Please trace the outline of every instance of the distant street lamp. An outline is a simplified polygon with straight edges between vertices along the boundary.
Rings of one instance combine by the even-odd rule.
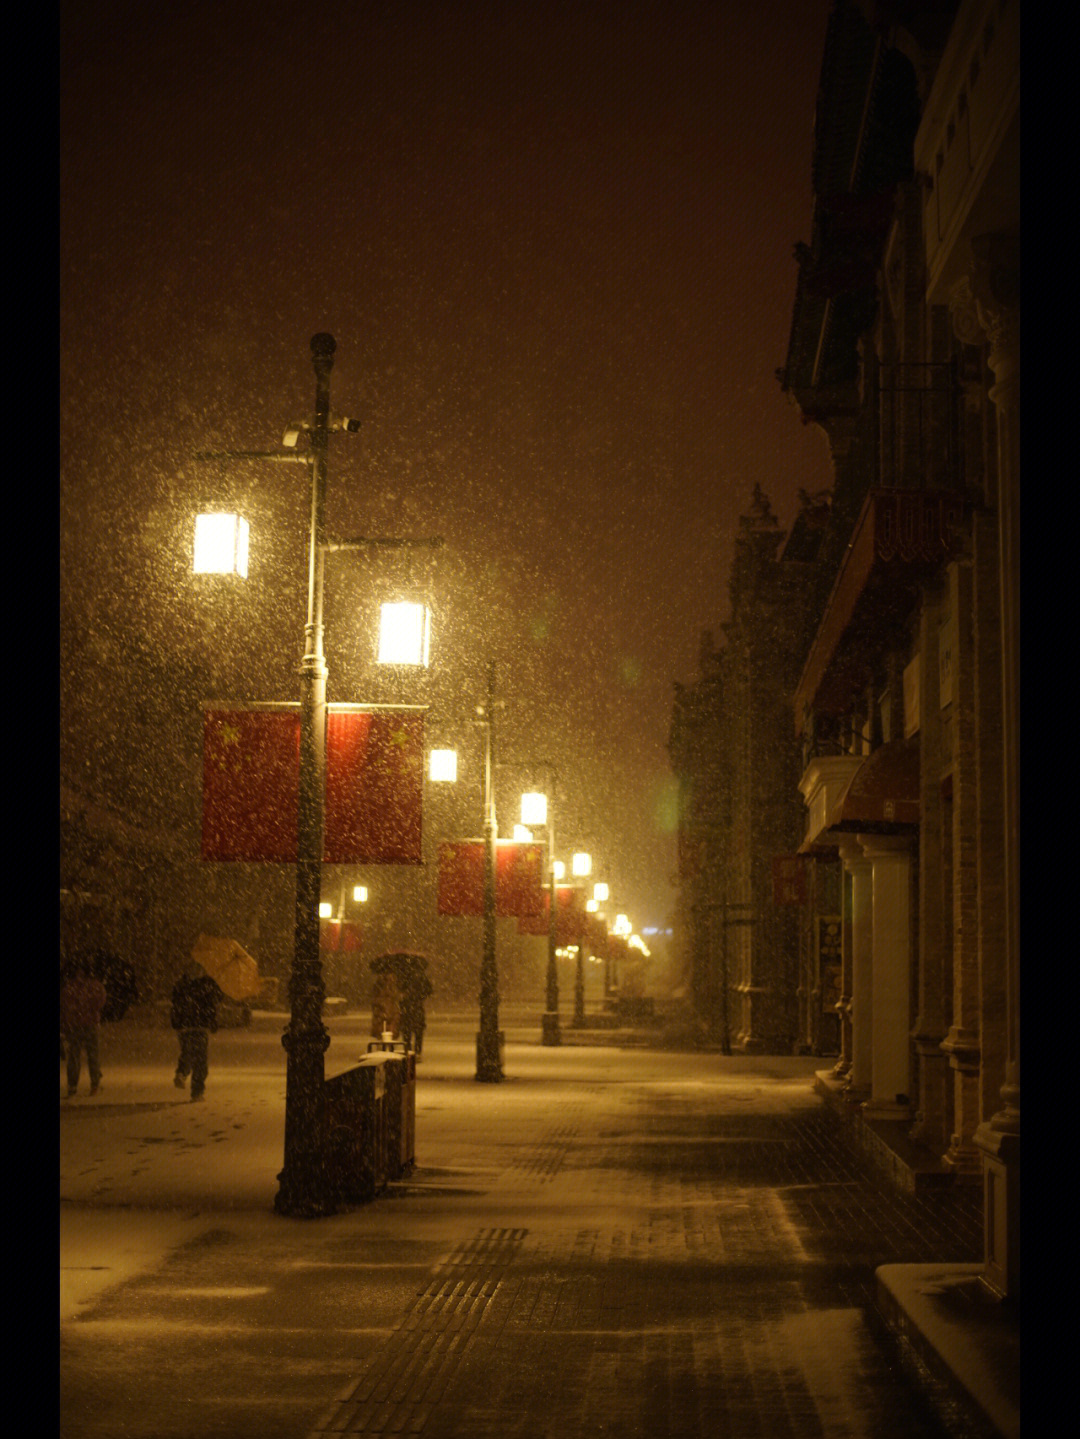
[[[275,1204],[277,1213],[298,1217],[319,1217],[336,1211],[326,1158],[324,1056],[330,1040],[322,1018],[325,995],[319,948],[320,896],[325,806],[325,756],[327,668],[323,645],[324,562],[326,553],[373,544],[438,546],[442,540],[359,539],[328,541],[324,521],[329,431],[356,432],[360,422],[346,419],[331,421],[328,384],[337,342],[332,335],[320,332],[311,339],[311,356],[316,379],[314,422],[288,427],[283,438],[287,453],[242,451],[197,455],[196,459],[257,459],[308,464],[312,477],[308,558],[308,592],[304,655],[301,661],[300,740],[294,951],[289,987],[290,1023],[281,1040],[287,1056],[286,1075],[284,1157]],[[200,573],[247,573],[248,525],[240,516],[201,515],[196,522],[193,568]],[[399,620],[394,644],[380,636],[379,662],[427,664],[429,636],[426,612],[403,624],[404,613],[392,610],[383,622]],[[309,451],[294,451],[301,430],[309,432]],[[404,647],[402,631],[414,640],[411,651]]]
[[[502,1052],[504,1037],[498,1026],[498,983],[496,949],[496,900],[495,857],[497,835],[493,787],[494,757],[495,665],[491,661],[488,667],[486,703],[476,706],[477,721],[484,733],[482,820],[484,861],[482,911],[482,937],[480,975],[480,1024],[476,1039],[476,1079],[481,1082],[498,1082],[503,1079]],[[454,783],[457,778],[457,755],[455,750],[437,749],[429,753],[429,777],[433,782]]]
[[[546,983],[546,1007],[542,1019],[542,1045],[555,1046],[562,1044],[558,1008],[559,997],[557,963],[557,898],[556,883],[560,868],[554,853],[554,828],[551,805],[546,794],[534,791],[521,795],[521,821],[526,828],[547,827],[549,898],[548,933]],[[549,774],[549,785],[554,791],[555,775],[553,769]]]
[[[498,982],[496,952],[496,881],[495,877],[496,827],[494,792],[494,749],[495,663],[491,660],[488,666],[486,703],[476,709],[484,734],[484,770],[483,825],[484,864],[481,968],[480,973],[480,1026],[476,1043],[476,1081],[497,1083],[503,1079],[502,1056],[502,1037],[498,1023]]]
[[[585,976],[584,969],[587,926],[583,920],[578,940],[575,971],[574,1012],[573,1027],[579,1029],[585,1026]],[[584,877],[591,873],[592,865],[591,856],[585,852],[578,852],[573,856],[572,869],[575,876]]]

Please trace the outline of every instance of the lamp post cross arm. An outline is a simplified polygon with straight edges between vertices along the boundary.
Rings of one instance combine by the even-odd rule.
[[[298,453],[286,453],[279,451],[255,451],[239,450],[232,451],[198,452],[191,457],[196,461],[211,461],[227,459],[265,459],[286,463],[296,463],[310,466],[315,458],[310,452]]]
[[[370,546],[378,546],[398,548],[439,548],[445,543],[442,536],[417,538],[381,537],[359,537],[337,540],[326,540],[322,542],[322,549],[329,551],[343,551]]]

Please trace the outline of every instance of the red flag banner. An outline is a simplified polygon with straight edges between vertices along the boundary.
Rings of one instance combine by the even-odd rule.
[[[529,917],[541,912],[544,900],[542,884],[543,866],[543,846],[538,843],[527,843],[498,840],[496,850],[496,911],[499,916],[516,917]]]
[[[421,858],[423,763],[423,715],[415,710],[336,711],[331,706],[327,714],[324,863],[420,864]],[[204,721],[204,781],[201,855],[204,860],[295,863],[297,856],[297,820],[300,756],[300,721],[297,709],[207,709]]]
[[[335,920],[320,920],[320,949],[329,952],[360,952],[362,948],[362,929],[357,923]]]
[[[556,943],[561,944],[576,944],[584,929],[587,917],[585,906],[585,890],[580,886],[556,884]],[[550,906],[549,890],[546,886],[542,892],[542,902],[536,914],[520,918],[518,927],[520,933],[534,935],[547,935]]]
[[[438,880],[437,911],[440,915],[462,916],[483,914],[483,869],[484,865],[483,842],[479,840],[440,843]]]
[[[415,711],[392,710],[360,711],[334,711],[331,707],[327,717],[326,752],[326,799],[323,859],[327,863],[421,864],[423,765],[423,715]]]
[[[587,913],[585,918],[584,937],[585,945],[589,951],[601,957],[608,933],[606,924],[595,915]]]
[[[204,727],[203,805],[201,853],[203,860],[285,862],[295,861],[297,850],[297,816],[299,777],[299,716],[296,712],[273,710],[211,710],[205,712]]]
[[[496,841],[496,917],[515,917],[530,916],[540,911],[544,901],[542,886],[542,844]],[[483,914],[484,845],[482,840],[465,840],[439,845],[438,914],[479,916]]]

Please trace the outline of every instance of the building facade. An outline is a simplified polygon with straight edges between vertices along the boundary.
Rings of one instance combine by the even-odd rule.
[[[1017,0],[966,0],[958,6],[836,2],[831,15],[820,81],[813,167],[815,201],[811,241],[797,248],[799,271],[783,388],[830,443],[835,482],[820,566],[828,591],[794,691],[793,720],[802,749],[803,853],[843,874],[839,1059],[823,1082],[841,1092],[872,1148],[922,1154],[937,1176],[983,1185],[987,1284],[1002,1296],[1019,1294],[1018,496],[1019,492],[1019,22]]]
[[[677,686],[668,748],[679,792],[679,919],[682,943],[689,956],[691,1008],[699,1033],[729,1051],[791,1053],[802,1047],[799,997],[799,909],[776,891],[777,863],[793,857],[800,838],[801,810],[797,795],[800,752],[792,724],[791,697],[807,632],[819,534],[813,522],[820,509],[808,502],[789,534],[784,534],[763,492],[757,487],[739,523],[729,585],[730,611],[719,650],[708,631],[702,641],[699,678],[693,686]]]

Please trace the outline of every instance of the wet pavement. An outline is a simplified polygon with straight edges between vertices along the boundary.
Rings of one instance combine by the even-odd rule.
[[[975,1206],[945,1193],[916,1198],[885,1189],[812,1088],[815,1059],[657,1052],[611,1045],[542,1047],[533,1028],[507,1026],[506,1081],[477,1086],[470,1026],[432,1023],[417,1083],[417,1171],[369,1205],[317,1221],[282,1219],[271,1212],[280,1151],[284,1067],[272,1036],[251,1032],[221,1040],[203,1106],[166,1096],[172,1036],[131,1035],[105,1071],[115,1113],[82,1100],[62,1109],[62,1264],[84,1273],[61,1312],[62,1439],[302,1439],[306,1436],[400,1434],[432,1439],[734,1436],[846,1436],[980,1439],[989,1430],[947,1392],[919,1382],[878,1310],[877,1266],[975,1262],[982,1240]],[[360,1053],[359,1039],[342,1026],[330,1054]]]

